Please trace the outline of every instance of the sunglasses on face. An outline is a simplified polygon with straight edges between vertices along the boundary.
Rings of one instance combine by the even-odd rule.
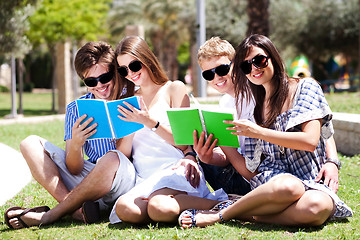
[[[254,65],[256,68],[261,69],[267,67],[268,63],[268,61],[270,57],[262,55],[258,55],[256,56],[250,60],[243,61],[240,65],[240,67],[244,74],[250,74],[252,69],[252,65]]]
[[[86,86],[91,87],[96,87],[98,83],[99,82],[103,84],[105,84],[109,82],[113,79],[113,71],[112,71],[105,73],[97,77],[90,77],[86,78],[83,80]]]
[[[208,81],[212,81],[214,78],[215,77],[215,73],[219,76],[224,76],[228,74],[230,70],[230,67],[232,63],[232,61],[231,60],[230,64],[223,64],[211,69],[203,71],[202,74],[203,78]]]
[[[121,76],[126,77],[128,74],[128,70],[131,70],[133,72],[137,72],[142,69],[142,64],[139,60],[135,60],[131,62],[130,62],[127,68],[127,66],[121,66],[117,68],[118,72]]]

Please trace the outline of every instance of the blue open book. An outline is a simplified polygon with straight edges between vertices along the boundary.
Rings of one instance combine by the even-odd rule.
[[[80,99],[76,100],[77,107],[79,115],[80,116],[87,114],[87,117],[84,121],[91,117],[95,118],[90,125],[94,123],[99,124],[96,128],[97,132],[88,139],[107,138],[118,139],[128,135],[144,127],[145,125],[134,122],[129,122],[121,120],[117,115],[121,115],[118,111],[118,105],[125,106],[124,102],[127,102],[136,108],[140,110],[139,98],[134,96],[128,98],[117,100],[112,101],[108,101],[96,99]]]

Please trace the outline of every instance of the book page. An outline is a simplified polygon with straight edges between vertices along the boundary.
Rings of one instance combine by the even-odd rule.
[[[99,124],[96,128],[97,132],[93,135],[87,139],[106,138],[113,138],[110,127],[109,120],[108,121],[105,105],[105,101],[103,100],[91,99],[77,99],[76,102],[78,110],[79,116],[80,117],[85,114],[87,114],[86,118],[83,122],[92,117],[95,119],[87,126],[90,126],[95,123]]]
[[[217,145],[222,146],[239,147],[239,141],[237,136],[230,133],[232,131],[225,129],[234,125],[231,125],[223,123],[224,120],[234,120],[233,113],[221,112],[202,110],[202,112],[206,128],[206,129],[208,136],[211,132],[214,135],[212,139],[218,139]]]
[[[139,98],[134,96],[128,98],[117,100],[107,102],[107,105],[109,113],[109,117],[111,121],[114,131],[116,140],[117,139],[118,139],[128,135],[144,127],[144,125],[139,123],[134,122],[130,122],[122,120],[117,116],[121,113],[117,110],[119,105],[123,106],[127,108],[124,102],[128,102],[129,103],[133,106],[138,109],[140,109]]]
[[[174,139],[176,145],[193,145],[193,130],[197,130],[198,134],[198,138],[200,137],[200,133],[204,130],[203,129],[198,109],[194,108],[173,108],[169,110],[168,109],[167,113]]]

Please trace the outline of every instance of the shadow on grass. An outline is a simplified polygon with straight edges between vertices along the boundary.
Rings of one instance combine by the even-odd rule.
[[[86,227],[87,228],[95,227],[98,225],[102,225],[107,226],[111,230],[141,230],[156,229],[160,229],[181,228],[175,223],[158,223],[140,224],[120,223],[114,224],[110,224],[107,217],[102,216],[102,220],[98,223],[87,225],[80,221],[73,220],[70,216],[67,216],[53,224],[48,225],[44,225],[39,227],[30,228],[30,232],[35,232],[47,229],[63,229],[78,228],[82,230]],[[281,232],[285,231],[291,234],[299,232],[306,232],[308,233],[321,231],[326,225],[337,224],[345,224],[350,221],[347,219],[342,219],[340,220],[327,222],[321,226],[317,227],[293,227],[270,224],[255,223],[238,221],[233,220],[224,224],[224,226],[236,228],[240,229],[245,229],[256,232]],[[4,229],[0,230],[0,234],[17,230],[12,229],[7,227]],[[5,225],[5,221],[1,224]],[[197,229],[202,229],[200,228],[194,228]]]
[[[159,229],[173,228],[177,226],[179,226],[175,223],[159,223],[153,222],[155,223],[141,224],[133,224],[122,222],[121,223],[111,224],[108,225],[109,229],[125,230],[126,229],[141,229],[145,230],[146,229],[150,229],[154,228]]]
[[[272,224],[259,223],[245,222],[235,220],[225,223],[226,226],[238,228],[245,228],[252,231],[271,232],[281,231],[285,231],[291,233],[295,233],[300,231],[303,232],[316,232],[320,231],[327,225],[336,223],[337,224],[345,224],[349,222],[349,220],[345,218],[339,220],[333,221],[329,221],[320,226],[316,227],[312,227],[290,226],[284,226]],[[181,227],[174,223],[155,223],[138,225],[126,223],[119,223],[115,224],[110,224],[107,226],[111,229],[123,230],[128,229],[146,229],[153,228],[160,229],[177,227],[179,228]]]
[[[231,221],[225,224],[229,225],[227,226],[242,228],[247,228],[248,230],[266,232],[282,231],[286,231],[291,233],[295,233],[300,231],[305,232],[314,232],[321,231],[326,225],[330,225],[335,223],[338,224],[345,224],[349,222],[350,221],[347,218],[341,219],[334,221],[328,221],[323,224],[323,225],[315,227],[301,226],[285,226],[273,224],[259,223],[248,222],[236,221]]]

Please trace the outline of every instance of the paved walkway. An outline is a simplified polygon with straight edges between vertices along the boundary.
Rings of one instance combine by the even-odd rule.
[[[8,199],[10,199],[18,193],[25,186],[31,181],[32,177],[29,169],[24,159],[23,158],[21,153],[10,147],[4,144],[0,143],[0,151],[1,155],[0,162],[0,206],[4,204]]]

